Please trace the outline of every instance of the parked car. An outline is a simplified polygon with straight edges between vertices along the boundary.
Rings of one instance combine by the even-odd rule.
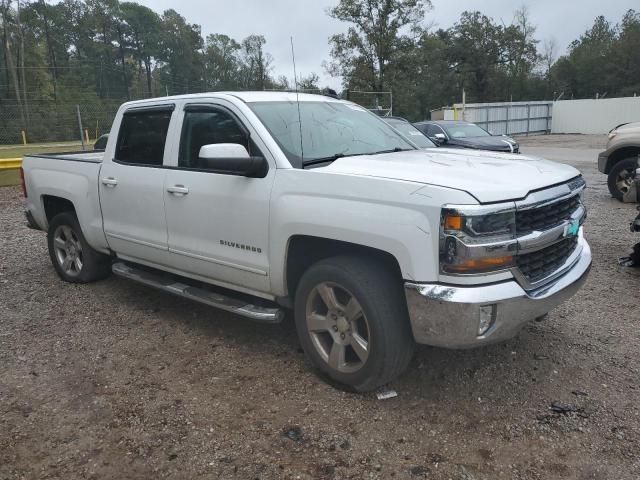
[[[493,135],[476,124],[462,121],[426,121],[415,123],[413,125],[431,140],[436,143],[451,148],[464,148],[495,151],[502,152],[519,153],[519,145],[513,138],[503,135]]]
[[[535,158],[468,158],[472,151],[419,150],[378,117],[353,103],[316,95],[297,94],[280,92],[245,92],[190,95],[125,103],[117,112],[105,152],[27,155],[22,163],[28,225],[47,232],[49,254],[57,274],[67,282],[84,283],[104,278],[110,273],[262,322],[280,322],[286,309],[292,309],[300,342],[311,361],[333,379],[361,391],[371,390],[396,378],[408,365],[416,343],[452,348],[476,347],[512,338],[528,321],[539,318],[573,295],[584,282],[591,264],[591,252],[581,226],[586,214],[580,197],[586,183],[575,168]]]
[[[382,117],[383,120],[399,132],[417,146],[424,149],[429,148],[435,148],[437,145],[430,140],[419,130],[407,120],[401,117]]]
[[[110,134],[104,134],[97,139],[94,145],[94,150],[99,150],[104,151],[106,147],[109,135]]]
[[[640,158],[640,122],[619,125],[609,133],[606,150],[599,154],[598,159],[598,168],[600,172],[608,175],[608,188],[612,196],[621,201],[632,185],[638,159]]]

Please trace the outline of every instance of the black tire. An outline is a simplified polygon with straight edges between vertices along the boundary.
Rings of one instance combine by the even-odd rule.
[[[87,242],[83,234],[75,214],[68,212],[63,212],[55,216],[49,224],[47,239],[50,258],[57,273],[63,280],[72,283],[87,283],[106,278],[111,272],[111,258],[94,250]],[[56,246],[56,237],[61,232],[64,238],[69,237],[66,247]],[[74,264],[69,268],[65,268],[63,260],[70,257],[76,257],[80,258],[80,263],[70,262]],[[74,249],[71,254],[65,248]],[[69,235],[64,232],[71,232]]]
[[[392,270],[381,262],[363,257],[343,256],[323,260],[315,264],[306,271],[299,282],[295,299],[295,322],[301,345],[314,366],[333,380],[361,392],[370,391],[398,377],[407,367],[413,355],[415,345],[410,326],[402,281]],[[318,343],[323,344],[318,338],[326,335],[326,342],[333,346],[334,334],[345,338],[342,329],[348,316],[346,310],[340,313],[341,330],[335,325],[328,332],[312,333],[307,325],[307,307],[320,297],[318,288],[330,284],[336,293],[334,297],[356,298],[362,313],[357,330],[367,330],[366,338],[368,351],[366,361],[362,361],[353,347],[347,346],[343,358],[350,357],[361,366],[357,370],[345,372],[332,367],[319,351]],[[350,320],[347,332],[348,339],[355,338],[358,333]],[[322,317],[329,321],[330,310],[322,300],[318,308],[326,310]],[[317,307],[309,307],[315,313]]]
[[[607,181],[609,190],[613,198],[622,201],[625,192],[618,187],[618,183],[622,178],[623,176],[632,175],[638,167],[638,159],[635,157],[619,160],[611,169],[608,176],[608,181]]]

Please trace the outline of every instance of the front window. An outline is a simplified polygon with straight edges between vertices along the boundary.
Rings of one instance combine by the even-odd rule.
[[[248,104],[276,141],[293,166],[299,168],[305,165],[333,160],[343,156],[362,155],[416,149],[411,144],[379,118],[363,108],[352,104],[325,101],[311,102],[304,101],[298,104],[294,102],[256,102]]]
[[[452,138],[465,138],[484,137],[491,136],[488,132],[480,127],[474,124],[456,124],[454,125],[448,125],[445,127],[448,135]]]

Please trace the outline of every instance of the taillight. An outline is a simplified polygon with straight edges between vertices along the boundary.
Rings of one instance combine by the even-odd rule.
[[[27,195],[28,197],[27,193],[26,186],[25,182],[24,171],[22,167],[20,167],[19,171],[20,173],[21,187],[23,195],[26,199]]]

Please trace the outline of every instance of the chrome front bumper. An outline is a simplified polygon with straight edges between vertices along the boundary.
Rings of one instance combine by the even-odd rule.
[[[582,249],[576,262],[565,273],[535,290],[525,291],[516,280],[480,286],[456,286],[436,284],[405,283],[406,297],[414,339],[417,343],[448,348],[470,348],[506,340],[516,335],[523,326],[530,321],[542,316],[574,295],[586,280],[592,261],[591,251],[587,242],[581,238],[580,245]],[[481,307],[495,305],[491,327],[483,334],[479,336],[480,316]]]

